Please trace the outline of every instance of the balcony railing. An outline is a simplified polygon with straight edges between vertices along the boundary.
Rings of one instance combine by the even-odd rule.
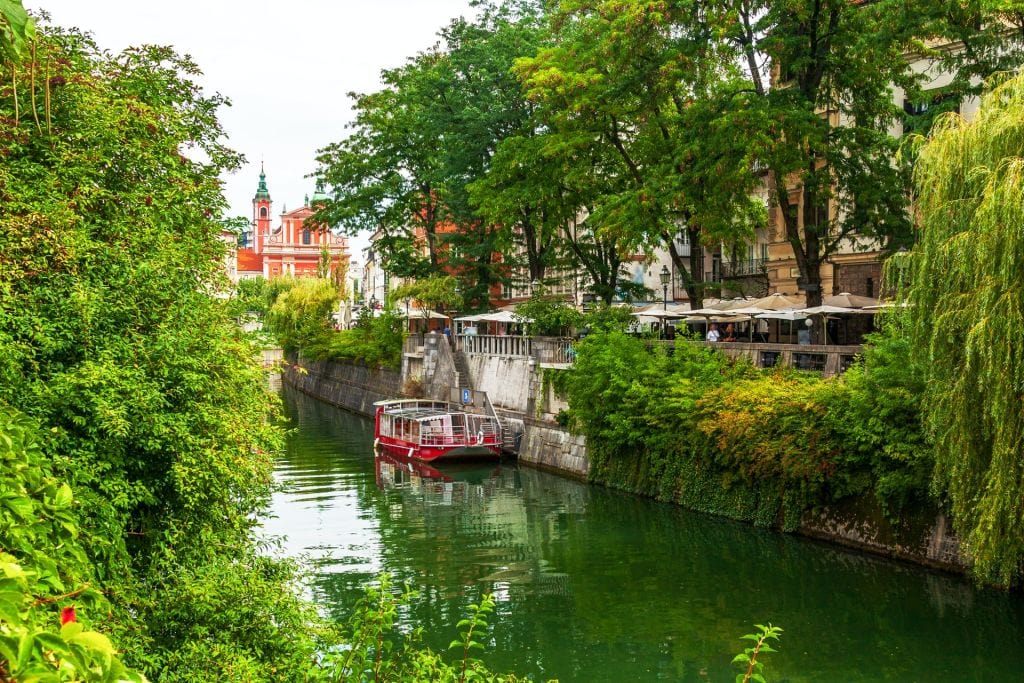
[[[722,261],[720,269],[721,277],[725,279],[765,275],[767,271],[767,261],[764,259],[751,259],[732,262]]]
[[[532,338],[520,336],[466,335],[459,336],[461,343],[461,349],[467,354],[497,355],[515,357],[529,357],[532,353]]]

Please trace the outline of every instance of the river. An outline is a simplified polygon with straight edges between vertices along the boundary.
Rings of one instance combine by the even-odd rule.
[[[468,605],[490,591],[497,600],[487,651],[481,658],[494,670],[571,683],[647,681],[731,682],[739,670],[729,662],[747,644],[738,637],[754,631],[753,624],[770,622],[785,629],[776,653],[764,658],[771,683],[814,681],[1021,681],[1020,655],[1024,650],[1024,598],[976,588],[965,580],[711,517],[509,463],[441,467],[442,478],[431,478],[403,463],[375,463],[371,422],[285,389],[285,406],[295,429],[275,471],[286,490],[274,496],[265,532],[283,538],[282,552],[307,558],[314,571],[310,592],[326,613],[344,620],[365,583],[384,570],[419,591],[405,618],[425,628],[427,644],[442,652],[457,635],[455,625]]]

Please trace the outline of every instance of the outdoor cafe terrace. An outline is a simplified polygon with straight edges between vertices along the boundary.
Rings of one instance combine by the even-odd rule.
[[[683,331],[688,333],[682,343],[696,343],[713,346],[732,358],[746,357],[756,367],[766,368],[780,366],[821,373],[828,376],[840,373],[849,367],[860,350],[863,334],[873,329],[873,315],[887,306],[873,299],[847,294],[828,296],[820,307],[806,308],[796,299],[775,294],[759,299],[740,299],[713,302],[700,310],[691,310],[685,305],[652,304],[635,310],[635,333],[649,337],[651,343],[672,349]],[[524,321],[508,310],[454,319],[460,325],[453,341],[466,354],[529,358],[543,367],[569,367],[574,359],[573,338],[519,336],[515,332]],[[718,341],[707,341],[712,325],[717,328]],[[812,343],[812,328],[822,343]],[[693,340],[694,333],[706,341]]]
[[[802,345],[783,343],[741,342],[711,342],[696,340],[652,340],[651,344],[665,347],[671,351],[677,343],[695,343],[716,348],[731,358],[745,357],[757,367],[766,368],[778,366],[818,372],[828,377],[842,372],[850,366],[861,349],[861,345]],[[571,366],[575,358],[574,340],[566,338],[499,335],[455,335],[456,348],[469,355],[487,355],[528,358],[543,368],[566,368]]]

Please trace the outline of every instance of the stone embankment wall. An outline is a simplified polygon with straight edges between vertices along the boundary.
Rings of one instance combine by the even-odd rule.
[[[942,514],[920,514],[907,517],[894,524],[887,520],[876,500],[872,498],[852,499],[805,514],[798,531],[802,535],[947,571],[964,572],[969,568],[969,563],[963,555],[958,538],[954,534],[948,518]]]
[[[352,412],[372,417],[374,413],[374,402],[400,396],[403,382],[401,372],[327,361],[307,361],[301,357],[289,359],[283,373],[284,381],[310,396]]]
[[[555,423],[524,417],[525,431],[518,457],[519,462],[560,474],[586,480],[589,474],[589,461],[587,457],[585,438],[581,435],[573,435]]]
[[[543,381],[543,367],[527,358],[474,355],[467,358],[473,386],[479,391],[486,391],[500,414],[521,419],[526,429],[520,446],[519,463],[582,479],[588,478],[589,468],[584,437],[569,434],[554,421],[554,415],[563,404]],[[963,572],[968,566],[948,521],[943,515],[921,515],[894,525],[887,521],[874,499],[864,498],[825,508],[805,515],[797,534],[877,554],[949,571]],[[312,396],[356,413],[373,415],[373,402],[401,396],[404,373],[329,362],[308,362],[291,359],[284,373],[285,381]],[[403,365],[406,373],[422,380],[424,394],[444,398],[449,392],[448,382],[456,375],[450,351],[433,338],[409,346]]]

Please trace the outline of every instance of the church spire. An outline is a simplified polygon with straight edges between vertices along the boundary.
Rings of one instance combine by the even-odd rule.
[[[270,200],[270,195],[267,187],[265,174],[262,161],[261,164],[261,169],[258,186],[254,199],[258,200],[261,199]]]
[[[327,201],[329,198],[325,191],[323,179],[318,179],[315,186],[315,191],[311,199],[310,206]]]

